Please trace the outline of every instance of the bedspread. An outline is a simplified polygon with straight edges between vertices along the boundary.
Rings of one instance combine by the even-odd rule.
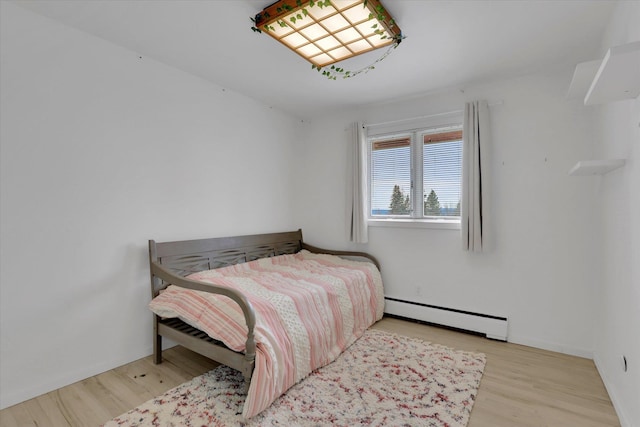
[[[188,278],[241,290],[254,308],[256,319],[254,332],[256,344],[255,368],[243,409],[243,416],[249,418],[264,410],[279,396],[314,370],[331,362],[364,333],[366,329],[383,316],[384,300],[381,275],[372,263],[351,261],[330,255],[314,254],[304,250],[294,255],[283,255],[192,274]],[[234,351],[245,351],[247,328],[243,313],[236,303],[225,296],[170,286],[150,303],[151,311],[162,317],[177,317],[222,342]]]

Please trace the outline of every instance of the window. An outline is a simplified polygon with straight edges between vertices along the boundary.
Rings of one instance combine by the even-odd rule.
[[[460,216],[462,161],[462,130],[460,125],[435,128],[427,128],[409,132],[373,136],[368,138],[370,157],[369,197],[370,203],[369,219],[403,219],[426,222],[433,221],[459,222]]]

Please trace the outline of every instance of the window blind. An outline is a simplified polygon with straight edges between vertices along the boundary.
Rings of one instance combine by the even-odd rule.
[[[403,137],[386,140],[373,141],[372,146],[372,170],[371,193],[371,215],[409,215],[411,203],[411,137]],[[408,210],[398,205],[397,192],[394,202],[394,189],[397,185],[402,197],[401,203],[408,205]]]
[[[423,135],[423,191],[425,202],[423,216],[460,216],[461,184],[462,150],[462,130],[452,131]]]

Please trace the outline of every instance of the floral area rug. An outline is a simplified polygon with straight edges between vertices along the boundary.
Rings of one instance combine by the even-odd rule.
[[[334,362],[318,370],[290,389],[263,412],[247,421],[241,417],[244,394],[243,376],[237,371],[222,366],[177,387],[106,423],[104,427],[123,426],[252,426],[354,426],[359,425],[384,426],[466,426],[479,386],[486,360],[484,354],[459,351],[407,337],[374,330],[369,330]]]

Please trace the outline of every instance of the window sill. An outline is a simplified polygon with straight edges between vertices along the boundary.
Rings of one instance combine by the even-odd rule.
[[[383,218],[385,219],[368,219],[368,225],[374,227],[389,227],[412,228],[446,229],[457,230],[461,230],[461,225],[459,220],[442,220],[420,219]]]

